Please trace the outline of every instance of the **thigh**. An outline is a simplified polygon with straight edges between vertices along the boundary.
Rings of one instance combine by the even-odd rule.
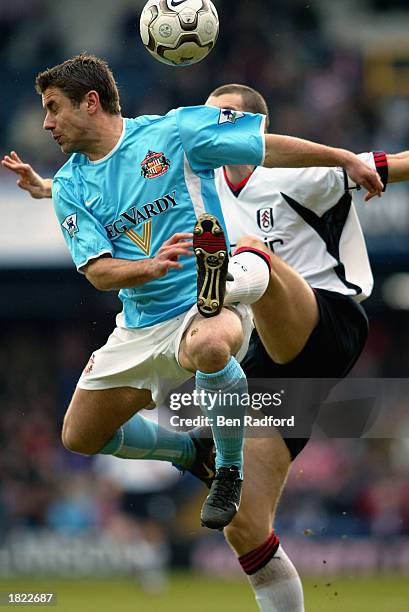
[[[248,353],[242,363],[243,368],[249,378],[341,378],[347,375],[362,352],[368,333],[368,322],[364,310],[350,298],[333,292],[319,289],[315,291],[319,314],[319,320],[303,349],[293,360],[285,364],[280,364],[274,361],[268,354],[257,331],[253,333]]]
[[[260,546],[270,535],[278,502],[286,480],[291,460],[290,453],[281,438],[278,434],[269,438],[247,438],[245,443],[244,458],[244,478],[241,502],[239,510],[232,523],[225,528],[224,533],[229,543],[240,556]]]
[[[269,256],[272,265],[269,283],[267,289],[262,297],[252,305],[255,326],[269,357],[277,363],[284,364],[289,362],[300,353],[318,322],[319,318],[318,306],[313,291],[303,277],[278,256],[270,251],[260,240],[250,237],[243,237],[237,244],[251,245],[263,251]]]
[[[286,392],[285,400],[280,407],[263,408],[262,412],[281,418],[290,415],[295,415],[295,428],[279,428],[294,460],[307,443],[321,406],[331,390],[341,378],[345,377],[352,368],[362,352],[368,334],[368,324],[366,316],[362,308],[349,297],[324,290],[316,290],[316,297],[320,315],[318,324],[313,331],[304,348],[296,358],[287,364],[281,365],[274,362],[267,353],[257,333],[253,333],[248,353],[241,364],[249,380],[249,387],[257,391],[262,385],[266,391],[273,392],[284,387]]]
[[[149,405],[151,398],[151,392],[146,389],[137,389],[129,387],[123,387],[99,390],[87,390],[77,387],[75,391],[64,420],[63,435],[64,443],[73,450],[87,454],[96,453],[105,445],[119,427],[141,409]]]
[[[137,390],[146,389],[151,391],[153,404],[161,405],[170,390],[175,388],[190,378],[191,374],[182,368],[176,358],[176,351],[175,346],[187,313],[182,313],[176,317],[150,327],[142,328],[129,328],[117,327],[110,336],[106,344],[92,354],[77,384],[79,388],[88,391],[98,391],[123,388],[131,388]]]

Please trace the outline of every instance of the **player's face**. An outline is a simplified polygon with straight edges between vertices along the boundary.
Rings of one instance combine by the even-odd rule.
[[[244,106],[241,94],[235,93],[231,93],[218,96],[210,96],[206,102],[206,105],[218,107],[218,108],[235,110],[244,112],[247,110]]]
[[[90,125],[89,124],[89,116],[87,112],[87,103],[86,99],[77,106],[57,87],[50,87],[42,94],[43,107],[46,112],[43,128],[50,131],[54,139],[65,154],[70,154],[74,152],[80,152],[84,150],[89,138]]]

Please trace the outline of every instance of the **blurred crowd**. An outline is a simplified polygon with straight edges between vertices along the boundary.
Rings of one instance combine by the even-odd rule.
[[[42,168],[55,169],[63,160],[51,139],[41,132],[42,108],[32,86],[37,72],[83,50],[102,55],[111,63],[120,87],[123,111],[126,116],[163,113],[175,106],[203,103],[212,89],[225,82],[241,82],[259,89],[265,96],[270,106],[272,131],[297,135],[358,151],[382,147],[391,152],[406,149],[409,132],[409,103],[405,96],[385,88],[385,95],[376,95],[368,77],[371,53],[363,49],[359,39],[346,42],[334,34],[329,14],[331,4],[318,0],[308,3],[303,0],[252,1],[220,0],[215,3],[220,14],[221,32],[215,49],[206,60],[192,67],[171,69],[155,61],[144,49],[139,38],[139,12],[144,2],[135,0],[110,2],[71,0],[68,11],[66,2],[51,0],[17,0],[12,3],[0,3],[0,77],[8,92],[0,98],[0,144],[2,151],[14,147]],[[373,0],[348,1],[339,5],[337,19],[343,21],[346,32],[353,17],[352,8],[375,11],[374,15],[383,21],[389,9],[399,9],[399,2],[380,3]],[[388,78],[379,71],[375,86],[382,91],[382,80]]]

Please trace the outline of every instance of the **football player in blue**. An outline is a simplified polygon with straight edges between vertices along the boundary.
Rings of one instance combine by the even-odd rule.
[[[239,363],[247,351],[252,322],[246,305],[233,305],[242,298],[241,288],[230,287],[226,308],[221,308],[221,298],[211,299],[202,291],[211,267],[207,260],[216,246],[222,260],[229,249],[223,238],[223,220],[213,178],[213,170],[223,165],[247,164],[270,167],[343,166],[353,180],[375,195],[383,188],[377,173],[349,152],[290,137],[264,134],[264,116],[204,106],[180,108],[162,116],[144,116],[134,119],[122,118],[117,87],[107,63],[95,57],[83,54],[39,74],[36,83],[46,113],[44,125],[69,159],[53,178],[52,192],[56,213],[76,267],[100,291],[118,290],[124,308],[116,320],[116,327],[105,345],[94,353],[83,371],[65,417],[62,438],[67,449],[86,454],[103,453],[125,458],[169,460],[191,470],[197,460],[196,452],[201,443],[191,435],[168,431],[136,414],[153,401],[158,406],[169,391],[194,375],[205,415],[243,416],[240,401],[226,406],[223,401],[216,402],[211,413],[208,398],[226,390],[232,398],[246,391],[245,377]],[[202,511],[202,524],[212,528],[222,528],[232,520],[241,499],[243,426],[223,428],[213,419],[213,432],[216,448],[216,475]],[[269,282],[269,269],[261,259],[254,277],[254,286],[246,288],[246,303],[257,301]],[[194,226],[198,265],[204,273],[199,281],[199,301],[196,307],[196,269],[191,249]],[[216,289],[222,291],[223,279],[216,282]]]

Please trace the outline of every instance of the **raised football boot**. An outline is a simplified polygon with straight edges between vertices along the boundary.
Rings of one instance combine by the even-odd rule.
[[[183,467],[175,463],[171,464],[173,465],[182,472],[187,471],[200,480],[210,489],[212,483],[215,476],[215,449],[214,442],[211,430],[209,427],[197,427],[187,432],[192,439],[196,452],[195,460],[190,467]]]
[[[221,530],[231,522],[239,508],[241,496],[242,480],[239,469],[235,464],[229,467],[221,467],[217,471],[210,489],[210,492],[205,501],[201,513],[201,525],[212,529],[217,529]]]
[[[205,317],[212,317],[219,314],[223,306],[226,284],[228,261],[228,251],[223,229],[215,216],[208,214],[204,214],[199,217],[194,229],[193,245],[197,266],[197,307],[200,314]]]

